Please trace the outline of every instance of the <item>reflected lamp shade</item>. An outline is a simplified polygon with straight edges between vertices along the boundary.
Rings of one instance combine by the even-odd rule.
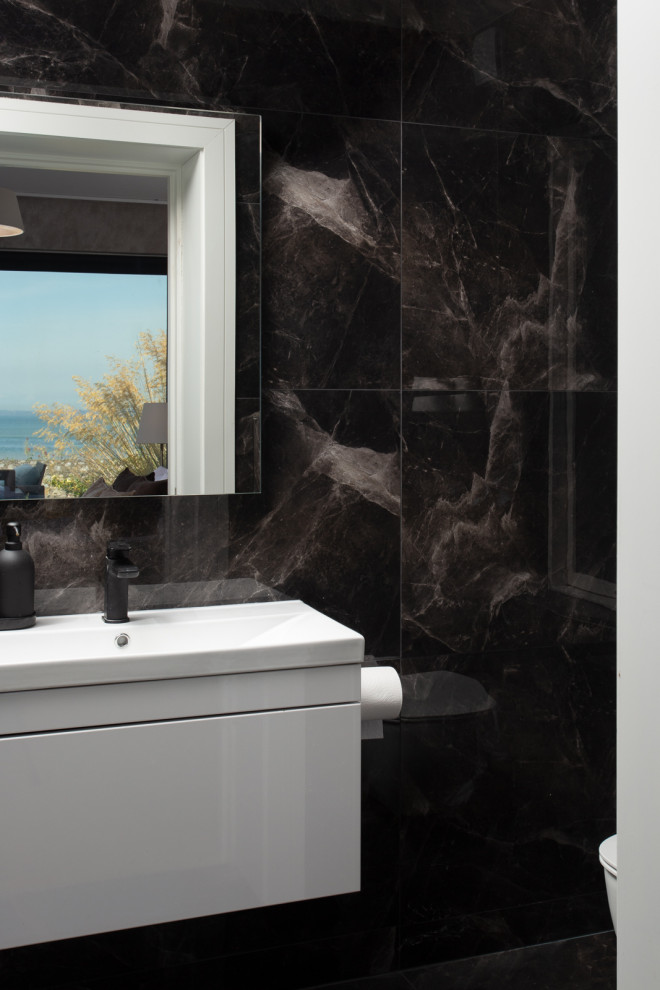
[[[163,402],[155,403],[144,403],[136,436],[136,443],[152,444],[167,444],[167,403]]]
[[[154,403],[144,403],[136,435],[136,443],[141,444],[160,444],[160,465],[164,464],[164,446],[167,442],[168,428],[168,411],[166,402],[158,402]]]
[[[23,233],[24,228],[16,194],[11,190],[4,188],[0,188],[0,236],[5,237],[18,235]]]

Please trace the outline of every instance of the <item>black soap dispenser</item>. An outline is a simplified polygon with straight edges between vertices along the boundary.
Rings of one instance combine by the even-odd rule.
[[[21,527],[19,522],[8,522],[7,527],[7,538],[4,549],[0,551],[0,630],[9,630],[27,628],[35,624],[34,595],[35,573],[33,560],[29,553],[23,549],[21,539]]]

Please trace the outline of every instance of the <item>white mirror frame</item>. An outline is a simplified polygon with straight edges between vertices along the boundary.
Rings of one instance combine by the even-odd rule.
[[[180,496],[234,492],[235,410],[235,127],[233,119],[110,107],[0,98],[0,164],[35,168],[166,176],[169,183],[168,236],[168,445],[169,492]]]

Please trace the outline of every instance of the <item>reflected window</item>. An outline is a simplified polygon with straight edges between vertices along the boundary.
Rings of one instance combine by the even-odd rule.
[[[144,477],[162,464],[163,450],[157,445],[136,444],[135,435],[144,403],[166,403],[167,394],[167,258],[155,257],[2,251],[0,255],[0,297],[3,315],[2,352],[2,379],[0,383],[0,467],[9,469],[25,462],[45,462],[45,497],[76,497],[98,479],[103,477],[110,485],[124,469]]]

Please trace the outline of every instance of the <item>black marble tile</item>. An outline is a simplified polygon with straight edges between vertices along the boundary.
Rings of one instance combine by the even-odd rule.
[[[247,113],[231,113],[235,123],[235,138],[236,190],[237,204],[261,205],[261,156],[262,140],[261,119],[259,115]]]
[[[597,142],[408,125],[403,130],[403,379],[406,387],[559,389],[606,390],[614,387],[616,364],[616,188],[614,146]]]
[[[616,127],[616,9],[614,0],[548,0],[451,0],[440,5],[432,0],[403,0],[403,119],[432,123],[540,133],[585,136],[613,135]]]
[[[288,0],[274,5],[270,0],[184,0],[177,3],[117,0],[110,7],[71,0],[43,0],[37,5],[25,0],[4,3],[1,56],[7,81],[41,80],[43,84],[75,86],[81,94],[102,87],[105,93],[139,94],[160,99],[187,100],[193,104],[212,101],[217,108],[245,106],[392,118],[398,116],[400,96],[400,6],[397,0],[307,0],[303,3]]]
[[[300,942],[293,936],[289,945],[267,949],[255,945],[252,952],[222,954],[213,958],[181,960],[181,954],[170,953],[163,946],[158,953],[154,938],[140,946],[140,930],[112,933],[95,939],[75,940],[19,950],[5,950],[0,956],[0,974],[3,978],[3,990],[134,990],[156,990],[187,987],[235,990],[267,985],[275,990],[291,990],[342,978],[386,972],[396,965],[394,929],[375,929],[332,938],[324,937],[322,933],[316,940]],[[150,936],[166,926],[142,930]],[[116,949],[121,961],[111,955]]]
[[[235,387],[237,397],[248,398],[260,395],[261,375],[261,219],[259,204],[238,204],[236,216],[237,273],[236,288],[236,364]]]
[[[117,985],[123,980],[128,979],[130,973],[148,961],[149,957],[144,950],[144,932],[149,929],[134,929],[129,932],[116,932],[76,939],[70,939],[4,950],[0,954],[0,980],[5,990],[48,990],[52,987],[87,987],[100,980],[116,981]]]
[[[604,933],[511,951],[482,956],[406,972],[405,976],[412,990],[476,990],[535,990],[611,990],[616,989],[616,939],[613,933]]]
[[[261,403],[259,398],[238,398],[236,402],[236,444],[235,467],[235,493],[247,493],[258,492],[261,487]]]
[[[353,980],[348,980],[330,984],[324,984],[320,987],[309,987],[305,990],[410,990],[410,984],[403,973],[391,973],[377,976]]]
[[[213,961],[208,968],[219,976],[223,990],[242,990],[246,987],[268,986],[278,990],[297,990],[315,984],[357,976],[385,973],[396,967],[396,940],[394,928],[360,931],[333,938],[320,938],[314,941],[296,942],[274,949],[224,957],[219,967]],[[141,990],[154,990],[164,985],[156,980],[150,983],[137,983]],[[182,984],[173,981],[169,985],[179,988]],[[181,976],[186,979],[186,971],[182,970]],[[187,985],[196,985],[193,981]]]
[[[136,974],[148,974],[153,981],[159,974],[165,983],[169,973],[183,973],[189,966],[191,979],[197,968],[207,966],[207,972],[220,971],[220,958],[233,950],[227,943],[225,917],[221,915],[111,932],[0,951],[0,976],[5,990],[48,990],[52,987],[71,986],[131,986]]]
[[[550,396],[541,392],[417,392],[404,395],[402,624],[404,654],[415,656],[444,651],[466,652],[564,642],[592,642],[614,639],[614,613],[611,607],[581,587],[555,581],[550,540],[569,541],[567,502],[549,518],[552,470],[574,470],[575,458],[551,466],[548,453],[550,430],[561,440],[566,430],[565,417],[550,418]],[[591,531],[599,534],[598,555],[603,530],[612,523],[611,499],[615,496],[591,461],[580,474],[581,498],[587,501],[592,520]],[[615,446],[615,435],[607,432],[609,450]],[[616,533],[608,531],[609,548],[613,546]]]
[[[231,500],[230,577],[251,577],[292,597],[298,597],[365,635],[367,652],[380,656],[399,655],[399,393],[370,391],[300,391],[270,393],[265,411],[264,434],[264,495],[260,500]]]
[[[615,599],[616,573],[617,395],[601,393],[554,393],[551,398],[551,427],[552,431],[551,464],[552,475],[550,509],[550,579],[552,586],[574,594],[600,596],[603,601]]]
[[[598,843],[614,831],[616,674],[614,650],[579,648],[571,652],[559,649],[438,657],[433,661],[404,662],[402,728],[402,922],[404,934],[403,965],[423,961],[414,955],[416,939],[447,957],[478,954],[609,927],[603,873],[598,858]]]
[[[606,895],[602,893],[496,910],[473,915],[451,917],[442,921],[418,923],[401,926],[400,965],[404,968],[435,964],[444,961],[478,957],[486,954],[519,949],[537,944],[599,931],[608,931],[612,926]]]
[[[99,610],[102,595],[105,549],[109,539],[127,538],[133,546],[132,557],[141,572],[130,593],[131,600],[137,588],[144,586],[145,592],[141,597],[141,607],[158,607],[163,603],[171,604],[168,585],[214,581],[226,576],[228,533],[227,499],[224,495],[198,497],[144,497],[128,499],[67,499],[0,503],[0,523],[12,518],[22,521],[25,544],[35,560],[36,587],[39,592],[42,614]]]
[[[264,383],[280,387],[307,388],[399,388],[400,376],[399,125],[382,122],[269,114],[263,119],[267,150],[264,159],[263,330]]]

